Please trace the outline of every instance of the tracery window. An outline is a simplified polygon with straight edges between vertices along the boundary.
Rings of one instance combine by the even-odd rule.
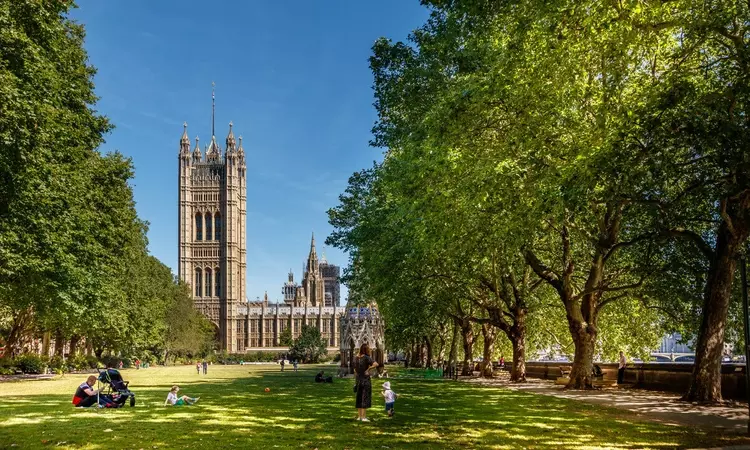
[[[222,240],[221,239],[222,229],[222,222],[220,214],[217,212],[214,217],[215,222],[214,235],[214,239],[218,241]]]
[[[196,241],[202,241],[203,235],[203,219],[202,215],[199,213],[195,215],[196,235]]]
[[[200,268],[196,268],[195,271],[194,283],[195,289],[195,296],[200,297],[202,293],[202,272]]]
[[[205,216],[206,229],[206,233],[205,233],[207,241],[211,240],[212,236],[213,236],[212,229],[212,217],[210,213],[207,213]]]
[[[220,297],[221,295],[221,283],[220,272],[219,268],[215,268],[215,296]]]
[[[211,296],[211,291],[213,286],[212,283],[212,273],[211,269],[206,269],[205,276],[205,294],[206,298]]]

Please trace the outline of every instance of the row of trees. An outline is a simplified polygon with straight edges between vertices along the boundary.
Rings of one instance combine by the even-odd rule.
[[[134,175],[132,161],[117,152],[103,155],[97,151],[112,127],[108,119],[95,111],[94,71],[83,48],[84,28],[68,19],[69,2],[41,2],[30,0],[0,0],[0,210],[0,330],[9,356],[15,356],[30,340],[45,335],[54,337],[56,353],[61,354],[67,342],[73,354],[84,340],[100,357],[104,351],[134,355],[146,349],[166,357],[179,352],[197,352],[209,345],[213,337],[207,322],[193,308],[189,290],[174,278],[169,268],[147,253],[146,223],[137,217],[130,181]]]
[[[476,333],[481,332],[486,355],[491,355],[497,332],[506,336],[513,347],[513,380],[524,380],[524,362],[528,349],[571,346],[574,357],[570,388],[590,387],[594,357],[612,359],[621,348],[636,356],[646,354],[664,329],[696,336],[696,361],[688,399],[709,402],[721,400],[720,367],[725,341],[739,338],[731,306],[737,261],[750,233],[750,166],[748,109],[750,46],[750,8],[747,3],[716,0],[631,1],[423,0],[431,9],[430,19],[404,42],[376,41],[371,59],[377,113],[373,145],[387,149],[383,161],[352,176],[339,204],[328,213],[335,230],[327,242],[350,252],[353,263],[346,274],[352,291],[376,301],[387,318],[392,348],[434,341],[461,342],[468,363]]]

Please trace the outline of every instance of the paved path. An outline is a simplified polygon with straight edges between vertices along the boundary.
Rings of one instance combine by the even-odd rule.
[[[653,420],[667,423],[716,428],[732,432],[743,433],[747,432],[748,418],[748,407],[746,403],[728,404],[724,406],[707,407],[679,401],[679,394],[628,388],[606,387],[600,390],[587,391],[575,390],[564,390],[562,386],[557,386],[550,380],[531,379],[526,384],[517,384],[501,379],[492,379],[470,378],[466,382],[504,387],[537,394],[565,398],[613,407],[631,411],[648,420]]]

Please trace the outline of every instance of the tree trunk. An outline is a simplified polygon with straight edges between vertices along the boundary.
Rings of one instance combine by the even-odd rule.
[[[511,375],[511,382],[526,382],[525,360],[526,339],[526,310],[518,308],[515,313],[515,322],[511,330],[511,334],[510,338],[513,349],[513,355]]]
[[[696,345],[695,356],[691,385],[682,400],[705,403],[717,403],[722,401],[721,386],[721,361],[723,354],[726,322],[731,299],[732,284],[736,267],[736,256],[742,245],[748,236],[748,222],[735,217],[732,221],[734,230],[733,234],[725,219],[719,226],[714,255],[710,263],[708,277],[704,297],[702,320]]]
[[[412,349],[411,354],[412,356],[410,365],[413,367],[422,367],[421,354],[421,347],[418,343],[413,341],[412,344]]]
[[[77,347],[81,337],[78,335],[73,335],[70,340],[70,346],[69,353],[71,357],[75,355],[77,352]]]
[[[44,356],[49,357],[50,356],[51,338],[51,332],[47,331],[43,333],[43,335],[42,352]]]
[[[450,364],[454,364],[457,360],[457,348],[459,328],[455,320],[453,326],[452,334],[451,345],[448,358]]]
[[[467,319],[462,319],[460,323],[464,354],[463,366],[461,375],[465,376],[469,376],[473,375],[473,352],[474,334],[471,322]]]
[[[433,368],[433,354],[432,343],[428,336],[424,336],[424,343],[426,351],[426,368],[431,369]]]
[[[596,333],[591,326],[579,325],[577,330],[571,325],[571,333],[573,337],[575,349],[574,359],[569,382],[566,387],[568,389],[589,389],[593,388],[592,379],[593,361],[593,357],[596,338]]]
[[[61,330],[57,330],[55,336],[54,352],[56,356],[64,357],[64,345],[65,343],[63,335]]]
[[[493,372],[492,358],[494,350],[494,345],[496,337],[496,328],[492,325],[483,322],[482,327],[482,332],[484,344],[483,347],[483,357],[481,375],[486,378],[492,378]]]
[[[11,324],[11,328],[6,339],[6,354],[12,357],[16,356],[21,353],[23,337],[27,329],[30,324],[32,315],[30,309],[24,309],[13,314],[13,318]]]

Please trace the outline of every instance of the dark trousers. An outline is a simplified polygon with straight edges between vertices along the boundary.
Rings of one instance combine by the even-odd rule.
[[[204,365],[203,368],[203,374],[207,374],[207,365]]]
[[[623,381],[625,370],[624,366],[623,368],[618,368],[617,384],[622,384],[623,382]]]

